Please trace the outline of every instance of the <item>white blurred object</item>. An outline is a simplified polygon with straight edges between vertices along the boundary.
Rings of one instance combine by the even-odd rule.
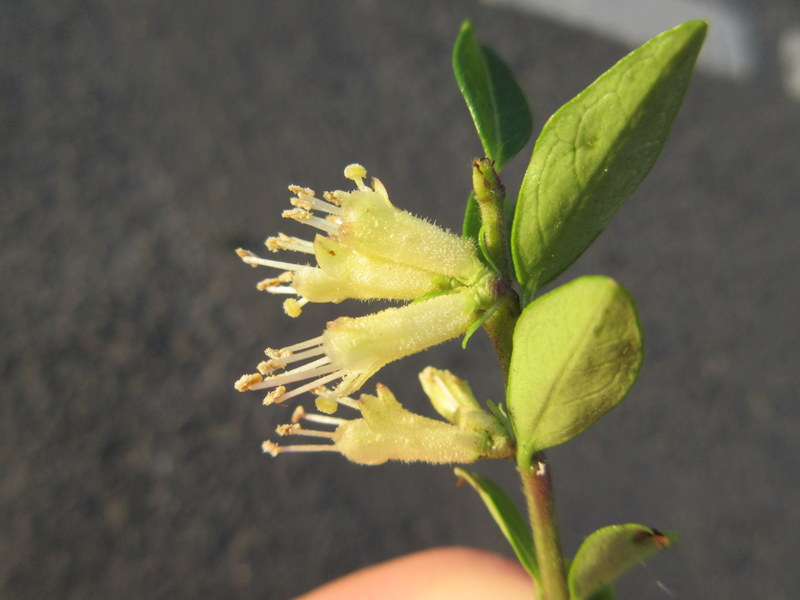
[[[556,20],[588,30],[634,46],[638,45],[662,31],[689,20],[702,19],[710,22],[709,33],[698,61],[698,67],[716,74],[742,81],[753,73],[755,66],[755,51],[751,29],[739,12],[721,5],[689,0],[483,0],[486,4],[503,5],[547,16]]]

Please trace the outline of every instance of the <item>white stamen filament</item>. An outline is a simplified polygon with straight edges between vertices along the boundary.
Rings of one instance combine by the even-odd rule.
[[[330,359],[327,355],[293,369],[284,374],[295,373],[302,373],[306,371],[314,371],[320,367],[330,364]],[[307,351],[309,358],[320,354],[320,350],[319,349],[315,349]],[[279,378],[282,376],[275,376]],[[299,353],[297,356],[303,353]]]
[[[346,370],[340,369],[297,388],[279,395],[276,398],[272,399],[272,403],[279,403],[314,389],[324,384],[342,377],[348,372]]]
[[[309,414],[305,414],[300,418],[306,421],[324,425],[338,426],[347,421],[346,419],[339,418],[327,415],[325,415],[314,413]]]
[[[273,358],[266,365],[272,370],[277,370],[285,367],[286,365],[306,359],[311,357],[318,356],[321,352],[319,348],[312,348],[312,349]]]
[[[273,285],[271,286],[262,286],[258,288],[262,291],[266,291],[272,294],[279,294],[296,295],[297,293],[296,289],[290,286]]]
[[[281,374],[266,378],[261,382],[253,385],[249,389],[256,390],[281,386],[319,376],[327,374],[338,369],[338,367],[330,364],[330,357],[324,356],[321,358]]]
[[[328,431],[304,429],[299,423],[292,423],[294,424],[281,425],[276,428],[276,433],[281,436],[294,435],[301,435],[309,437],[315,437],[332,439],[334,435],[334,432]]]
[[[290,356],[299,350],[304,350],[311,347],[322,345],[325,337],[321,335],[299,343],[285,347],[285,348],[277,350],[271,349],[266,349],[265,352],[270,358],[281,358]]]
[[[280,446],[270,441],[266,441],[262,443],[262,451],[265,453],[275,457],[282,453],[289,452],[338,452],[335,445],[331,444],[321,444],[317,445],[313,444]]]
[[[312,196],[300,195],[296,198],[290,198],[291,205],[311,211],[310,210],[314,209],[334,215],[340,215],[342,211],[341,207],[335,205]]]
[[[306,211],[301,209],[294,209],[292,210],[287,210],[282,213],[282,217],[292,219],[304,224],[306,224],[321,230],[332,235],[336,234],[340,224],[318,217],[317,217]]]
[[[291,263],[262,258],[248,251],[240,249],[236,251],[237,253],[245,263],[253,266],[260,265],[284,270],[293,271],[300,269],[303,265],[299,265]]]

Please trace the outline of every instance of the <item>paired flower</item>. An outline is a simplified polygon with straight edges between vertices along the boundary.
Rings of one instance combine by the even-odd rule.
[[[301,406],[296,409],[292,418],[293,423],[279,426],[276,431],[281,436],[295,435],[326,439],[331,443],[280,446],[272,442],[264,442],[262,450],[275,456],[281,453],[332,451],[340,453],[355,463],[373,465],[392,460],[438,463],[469,463],[481,458],[509,458],[514,452],[509,433],[499,420],[481,409],[466,383],[448,372],[429,367],[420,374],[422,385],[437,410],[448,422],[428,418],[405,410],[387,387],[378,383],[376,396],[363,394],[357,403],[348,399],[347,405],[361,412],[361,417],[349,420],[321,414],[307,414]],[[301,421],[336,427],[332,430],[303,428]]]
[[[363,395],[357,402],[349,398],[383,365],[466,333],[495,302],[494,274],[485,267],[471,241],[455,235],[393,206],[383,185],[375,178],[370,188],[363,182],[367,172],[359,164],[346,167],[344,175],[355,183],[357,190],[328,192],[319,199],[312,190],[291,185],[293,207],[282,215],[313,227],[319,231],[311,241],[280,234],[265,241],[269,251],[287,250],[314,256],[316,265],[287,262],[263,258],[241,248],[237,252],[246,264],[280,269],[278,275],[260,282],[258,288],[272,293],[292,295],[283,305],[288,315],[297,317],[308,302],[339,302],[345,299],[382,299],[414,302],[357,318],[341,317],[328,323],[321,336],[280,349],[266,349],[267,359],[258,365],[258,372],[242,376],[235,384],[237,390],[268,390],[264,404],[280,403],[307,392],[317,394],[317,409],[327,415],[299,413],[299,418],[337,426],[335,432],[321,432],[335,442],[331,447],[357,462],[373,463],[395,458],[402,460],[432,460],[428,443],[423,443],[415,450],[401,440],[438,438],[453,451],[436,454],[450,457],[447,462],[492,453],[494,434],[459,425],[448,414],[442,413],[452,424],[427,419],[404,410],[385,387],[379,387],[377,396]],[[329,416],[342,404],[360,409],[363,418],[347,421]],[[286,434],[307,433],[296,423],[278,430]],[[277,454],[277,447],[266,442],[265,450]]]
[[[289,294],[297,296],[283,304],[288,315],[297,317],[307,302],[339,302],[345,299],[364,299],[413,300],[427,294],[463,286],[473,286],[490,275],[478,257],[472,243],[393,206],[384,187],[379,180],[373,179],[371,188],[365,184],[366,170],[358,164],[345,168],[345,176],[356,183],[357,189],[351,192],[326,192],[320,200],[311,189],[294,186],[288,188],[297,195],[290,200],[294,208],[283,212],[283,216],[310,226],[322,232],[310,241],[284,235],[268,238],[265,244],[270,251],[288,250],[314,255],[317,267],[262,258],[241,248],[236,252],[247,264],[282,269],[283,273],[260,282],[257,288],[276,294]]]

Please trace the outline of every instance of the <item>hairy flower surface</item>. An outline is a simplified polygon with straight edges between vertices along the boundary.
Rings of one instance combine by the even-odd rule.
[[[280,403],[307,392],[317,393],[317,409],[330,414],[336,410],[338,401],[357,391],[369,377],[386,364],[466,333],[494,303],[493,274],[482,264],[472,243],[392,205],[384,186],[375,178],[370,188],[363,182],[367,171],[358,164],[345,168],[345,176],[356,183],[356,191],[326,192],[320,200],[312,190],[291,185],[293,208],[282,214],[321,231],[311,241],[280,234],[265,241],[270,251],[287,250],[313,256],[317,265],[291,263],[262,258],[241,248],[236,252],[249,265],[284,269],[274,277],[263,281],[257,286],[269,292],[296,295],[283,305],[289,316],[298,316],[307,302],[338,302],[345,299],[417,300],[404,306],[390,308],[359,318],[341,317],[328,323],[321,336],[280,349],[266,349],[268,359],[258,364],[258,372],[242,376],[235,384],[237,390],[268,390],[264,404]]]
[[[264,442],[262,450],[275,456],[287,452],[312,452],[327,451],[338,452],[355,463],[373,465],[392,460],[408,462],[419,461],[433,463],[469,463],[481,458],[506,458],[513,455],[510,439],[506,431],[489,415],[481,411],[485,418],[485,426],[476,427],[472,424],[464,426],[431,419],[405,410],[387,387],[378,383],[376,396],[363,394],[357,402],[351,401],[347,404],[361,413],[360,419],[345,419],[318,414],[307,414],[300,406],[294,413],[291,424],[279,426],[276,431],[280,436],[293,435],[326,439],[326,443],[289,445],[279,445],[269,441]],[[299,421],[305,421],[325,426],[334,426],[332,430],[304,428]]]
[[[282,402],[305,392],[316,391],[320,397],[318,408],[326,412],[334,412],[336,399],[354,392],[372,375],[387,363],[421,351],[464,333],[475,320],[483,300],[474,288],[463,288],[401,307],[390,308],[359,318],[341,317],[329,323],[321,336],[278,350],[267,349],[268,360],[259,364],[259,372],[243,376],[236,384],[238,391],[271,389],[264,400],[265,404]],[[336,380],[342,380],[333,391],[323,390],[324,385]],[[301,364],[287,370],[283,369],[295,363]]]
[[[412,300],[429,293],[477,283],[488,275],[471,242],[393,206],[383,185],[375,178],[370,188],[365,184],[366,170],[359,165],[349,165],[344,175],[356,183],[357,190],[327,192],[319,199],[313,190],[296,186],[288,188],[297,195],[290,200],[295,208],[284,211],[283,216],[313,227],[320,232],[310,241],[281,234],[267,239],[266,246],[271,251],[288,250],[315,256],[316,266],[262,258],[241,248],[236,252],[247,264],[282,269],[281,273],[258,284],[258,288],[272,293],[297,295],[284,304],[289,316],[297,316],[307,302],[337,302],[347,299],[373,299]]]

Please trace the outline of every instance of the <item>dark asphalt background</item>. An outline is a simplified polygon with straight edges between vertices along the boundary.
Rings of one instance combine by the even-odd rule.
[[[317,335],[327,318],[366,311],[364,305],[310,306],[299,321],[283,316],[279,301],[253,289],[260,275],[234,257],[237,244],[257,249],[275,231],[302,232],[279,220],[292,182],[320,190],[343,187],[342,167],[357,160],[385,182],[395,204],[457,229],[469,180],[469,161],[481,151],[450,71],[450,50],[462,18],[473,18],[479,36],[507,58],[532,100],[538,123],[630,49],[542,18],[468,1],[404,1],[64,2],[4,2],[0,22],[0,369],[0,597],[12,599],[77,598],[287,598],[358,567],[434,545],[463,544],[509,554],[504,542],[472,491],[454,486],[450,468],[395,464],[365,469],[332,455],[262,457],[259,446],[290,409],[261,407],[259,394],[236,394],[231,383],[260,360],[261,350]],[[783,95],[772,41],[786,23],[800,23],[800,8],[786,0],[755,11],[751,17],[763,49],[755,76],[743,84],[699,73],[658,165],[599,241],[568,274],[605,273],[625,284],[638,300],[646,336],[646,364],[630,398],[591,431],[552,453],[564,543],[571,553],[590,530],[616,522],[638,522],[682,533],[682,543],[624,580],[620,598],[791,599],[800,588],[798,362],[798,253],[800,104]],[[476,338],[465,354],[455,342],[385,369],[379,376],[410,407],[425,410],[414,373],[429,363],[469,376],[481,396],[499,398],[500,380],[486,341]],[[499,462],[481,466],[516,494],[513,469]],[[505,174],[508,188],[516,191],[528,151]]]

